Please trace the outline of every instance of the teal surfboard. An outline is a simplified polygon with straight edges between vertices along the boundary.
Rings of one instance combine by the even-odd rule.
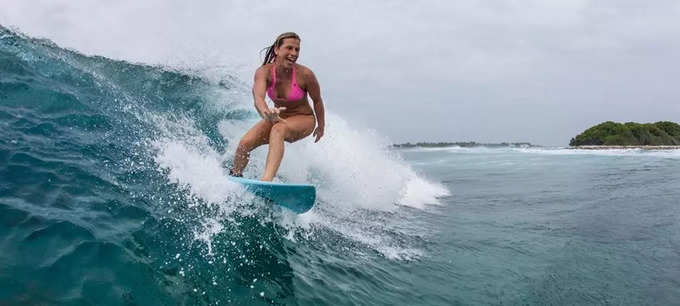
[[[269,182],[238,177],[229,176],[229,180],[242,184],[249,191],[256,195],[269,200],[277,205],[285,207],[296,213],[302,213],[306,212],[312,208],[314,204],[316,196],[316,191],[314,186],[309,184],[293,184],[273,182]]]

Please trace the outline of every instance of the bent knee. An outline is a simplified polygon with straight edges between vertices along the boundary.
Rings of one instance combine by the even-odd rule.
[[[271,129],[270,133],[270,137],[274,135],[281,136],[285,136],[288,130],[288,127],[283,123],[275,123]]]
[[[248,152],[259,146],[259,144],[258,139],[257,139],[253,137],[245,137],[240,140],[238,147],[241,150],[247,151]]]

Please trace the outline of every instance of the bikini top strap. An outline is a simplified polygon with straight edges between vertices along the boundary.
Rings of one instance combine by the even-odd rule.
[[[276,64],[272,65],[272,87],[274,87],[276,83]]]
[[[295,64],[293,64],[292,77],[292,85],[295,84],[297,84],[296,79],[296,71]]]

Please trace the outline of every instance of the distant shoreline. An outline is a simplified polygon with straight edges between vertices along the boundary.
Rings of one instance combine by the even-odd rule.
[[[680,146],[674,145],[676,146],[662,145],[658,146],[652,145],[645,146],[641,145],[623,146],[625,145],[585,145],[583,146],[570,146],[569,149],[593,150],[600,150],[623,149],[631,149],[654,150],[680,150]]]
[[[406,142],[408,143],[396,144],[391,145],[394,148],[412,148],[416,147],[431,148],[454,147],[452,146],[461,147],[518,147],[522,148],[529,147],[538,147],[527,142],[504,143],[488,143],[466,142],[422,142],[414,143]]]
[[[399,149],[404,148],[436,148],[455,147],[472,148],[476,147],[495,148],[539,148],[543,146],[531,144],[527,142],[505,143],[488,143],[466,142],[422,142],[414,143],[406,142],[408,143],[392,144],[391,147]],[[680,145],[597,145],[584,145],[582,146],[572,146],[566,147],[566,149],[575,150],[613,150],[630,149],[653,150],[680,150]]]

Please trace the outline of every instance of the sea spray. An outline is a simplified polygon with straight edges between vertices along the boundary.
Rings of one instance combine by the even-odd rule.
[[[333,112],[330,100],[326,136],[317,144],[309,138],[288,145],[278,180],[286,182],[310,182],[317,185],[320,199],[308,214],[296,215],[280,207],[268,205],[225,178],[238,139],[258,120],[244,83],[230,77],[205,77],[196,71],[144,65],[87,56],[60,48],[48,41],[32,39],[2,28],[0,35],[0,114],[2,125],[0,141],[0,189],[0,241],[9,247],[3,251],[3,268],[12,278],[0,278],[0,294],[17,303],[82,303],[104,299],[124,303],[155,304],[188,303],[285,303],[298,300],[299,288],[331,275],[318,275],[318,267],[309,266],[309,255],[323,261],[347,255],[370,260],[377,258],[393,261],[416,260],[426,253],[425,244],[431,233],[420,223],[408,218],[408,211],[438,202],[436,196],[446,192],[435,187],[414,198],[409,181],[433,187],[385,145],[390,142],[373,132],[357,129]],[[255,177],[261,174],[267,149],[265,145],[254,152],[245,174]]]

